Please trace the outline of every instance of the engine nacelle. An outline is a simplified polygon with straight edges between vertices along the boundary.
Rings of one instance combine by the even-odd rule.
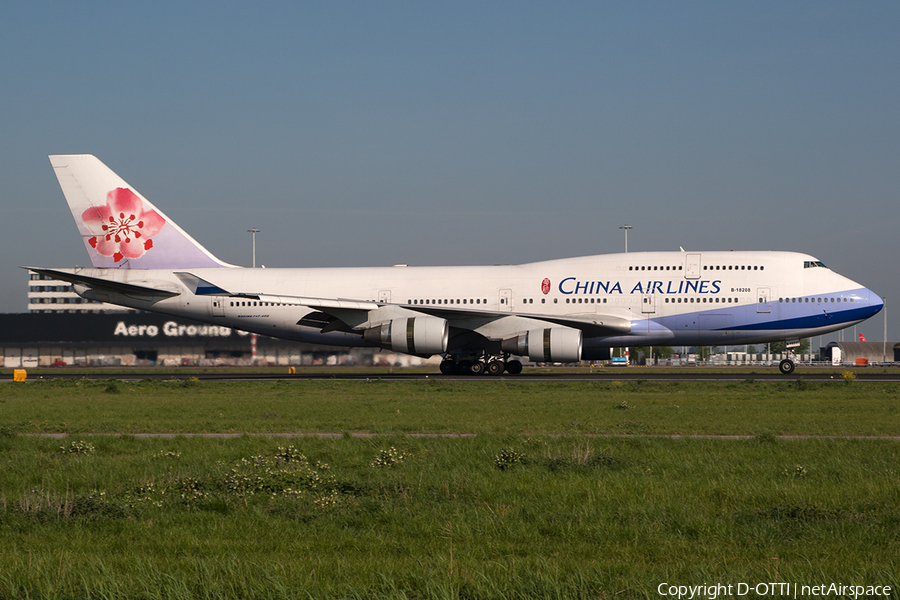
[[[505,352],[521,356],[528,356],[532,362],[576,362],[581,360],[582,344],[582,332],[576,329],[565,327],[548,328],[531,330],[524,334],[501,341],[501,349]]]
[[[364,331],[363,336],[365,340],[379,346],[396,352],[419,355],[427,355],[440,354],[446,352],[449,338],[449,323],[444,319],[427,316],[395,319]]]

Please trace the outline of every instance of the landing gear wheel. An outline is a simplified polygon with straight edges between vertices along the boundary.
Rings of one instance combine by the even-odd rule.
[[[480,361],[473,361],[470,365],[468,370],[469,374],[474,375],[480,375],[484,373],[485,369],[485,364]]]
[[[793,361],[789,359],[783,359],[779,364],[779,369],[782,374],[786,375],[790,375],[795,370],[795,365]]]
[[[507,362],[506,363],[506,371],[511,375],[517,375],[521,373],[523,366],[521,362],[517,360],[512,360]]]
[[[504,365],[501,361],[493,360],[488,362],[486,368],[486,373],[489,375],[494,376],[502,374],[504,370]]]
[[[469,372],[471,361],[465,360],[457,361],[455,374],[467,375],[470,371]]]
[[[454,374],[457,368],[455,361],[451,360],[443,360],[440,364],[440,372],[444,375],[450,375]]]

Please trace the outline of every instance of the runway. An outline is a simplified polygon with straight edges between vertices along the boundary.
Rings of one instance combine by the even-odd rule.
[[[733,370],[729,368],[699,371],[689,368],[645,368],[641,367],[599,368],[589,371],[582,369],[568,371],[564,368],[545,370],[538,368],[526,369],[519,375],[505,375],[495,376],[443,375],[436,371],[408,370],[396,369],[382,372],[369,369],[345,369],[305,371],[290,373],[285,370],[258,372],[246,372],[224,369],[220,372],[212,372],[208,369],[197,370],[189,367],[175,371],[156,372],[151,368],[141,372],[106,373],[101,369],[86,371],[44,370],[28,376],[27,381],[43,379],[115,379],[121,381],[197,379],[203,381],[426,381],[430,380],[479,383],[502,382],[558,382],[645,381],[668,382],[715,382],[748,381],[789,383],[799,381],[845,384],[843,373],[848,371],[855,376],[854,382],[900,383],[900,369],[839,369],[825,368],[799,369],[791,375],[782,375],[776,367],[761,367],[757,370]]]

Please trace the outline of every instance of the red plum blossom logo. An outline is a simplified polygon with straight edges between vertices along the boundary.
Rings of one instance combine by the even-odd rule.
[[[142,200],[132,191],[126,188],[117,188],[107,193],[107,205],[98,207],[91,207],[82,213],[82,222],[94,236],[87,241],[101,256],[112,256],[116,263],[126,258],[135,259],[142,256],[153,247],[152,237],[158,233],[165,224],[165,220],[154,210],[145,211]]]
[[[551,283],[549,279],[550,278],[545,278],[542,283],[541,288],[543,294],[546,295],[550,292],[551,287]]]

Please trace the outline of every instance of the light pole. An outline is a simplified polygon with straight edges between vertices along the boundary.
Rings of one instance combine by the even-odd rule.
[[[627,240],[628,230],[633,229],[633,227],[629,225],[625,224],[625,225],[619,227],[619,229],[624,230],[625,238],[624,250],[626,254],[628,251],[628,247]],[[629,349],[627,346],[625,349],[626,365],[629,365],[630,362],[629,357]]]
[[[255,269],[256,257],[256,246],[255,242],[256,234],[260,232],[260,229],[256,228],[252,228],[250,229],[246,230],[252,234],[252,265]]]
[[[625,235],[624,237],[625,241],[624,246],[625,253],[629,252],[628,251],[628,245],[627,240],[628,234],[628,230],[633,229],[633,227],[629,225],[626,224],[618,228],[624,230]]]
[[[883,348],[883,359],[882,363],[886,363],[886,352],[887,330],[887,308],[886,297],[883,297],[884,313],[884,325]],[[894,357],[892,355],[892,363]]]
[[[255,269],[256,261],[256,246],[255,242],[256,234],[260,232],[260,229],[256,228],[246,230],[252,234],[252,265]],[[251,358],[255,366],[257,363],[257,334],[253,333],[251,336]]]

